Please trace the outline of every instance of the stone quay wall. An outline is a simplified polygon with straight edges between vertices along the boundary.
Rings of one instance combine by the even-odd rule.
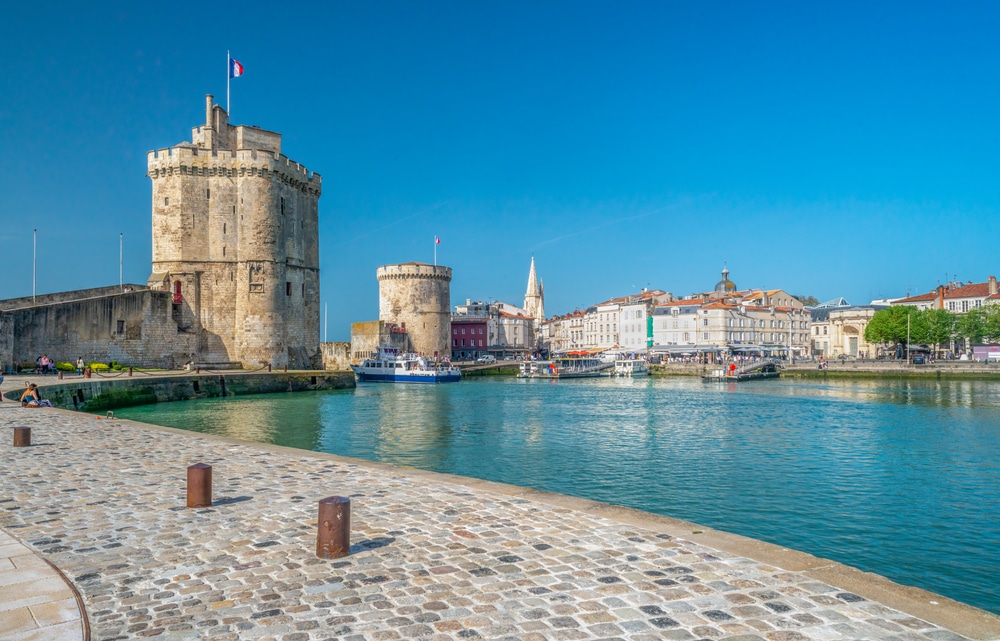
[[[138,374],[120,378],[74,378],[39,387],[42,398],[50,400],[56,407],[84,411],[102,411],[124,407],[161,402],[269,393],[320,390],[350,389],[356,385],[353,372],[306,371],[308,372],[208,373],[137,378]],[[18,400],[20,389],[3,394],[7,400]]]

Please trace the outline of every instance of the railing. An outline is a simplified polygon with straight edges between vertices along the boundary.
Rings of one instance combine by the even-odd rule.
[[[773,358],[759,358],[747,362],[737,367],[734,374],[738,375],[745,374],[762,368],[770,364],[775,366],[776,368],[780,366],[778,360]]]

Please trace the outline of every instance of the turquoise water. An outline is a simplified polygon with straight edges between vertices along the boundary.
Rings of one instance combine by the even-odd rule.
[[[158,424],[504,482],[634,507],[806,551],[1000,613],[997,579],[1000,566],[1000,383],[973,381],[893,381],[809,383],[774,380],[725,385],[684,378],[632,380],[598,379],[565,381],[485,380],[435,386],[363,384],[353,391],[270,395],[159,404],[116,411],[118,416]]]

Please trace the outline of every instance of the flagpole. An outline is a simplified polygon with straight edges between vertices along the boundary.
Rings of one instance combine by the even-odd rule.
[[[435,235],[434,240],[434,266],[436,266],[436,252],[437,242],[437,238]]]
[[[33,229],[33,280],[32,295],[33,303],[35,302],[36,290],[37,259],[37,229]]]
[[[123,291],[123,233],[120,233],[120,273],[119,277],[120,285],[120,291]]]
[[[227,79],[227,114],[230,113],[230,88],[231,66],[231,59],[230,52],[231,51],[227,50],[227,73],[226,71]]]

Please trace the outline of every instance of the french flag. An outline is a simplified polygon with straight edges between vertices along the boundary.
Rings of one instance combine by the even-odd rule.
[[[240,77],[244,72],[244,66],[235,59],[230,59],[230,63],[229,78],[235,78]]]

